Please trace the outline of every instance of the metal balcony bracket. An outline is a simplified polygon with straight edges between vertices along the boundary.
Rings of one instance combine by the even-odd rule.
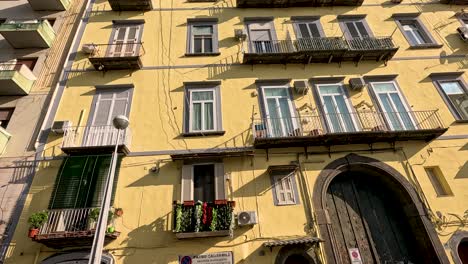
[[[304,146],[304,151],[306,159],[307,161],[308,157],[308,150],[307,146]]]
[[[269,161],[269,149],[267,148],[265,149],[266,153],[266,161]]]
[[[362,60],[364,56],[365,55],[360,55],[356,61],[355,60],[355,65],[357,68],[358,65]]]
[[[331,53],[328,60],[328,63],[331,63],[333,59],[333,55]]]

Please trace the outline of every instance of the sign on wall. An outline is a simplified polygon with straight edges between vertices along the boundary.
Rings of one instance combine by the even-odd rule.
[[[221,252],[209,253],[197,255],[185,255],[179,256],[179,264],[208,264],[206,263],[213,264],[234,264],[232,251],[228,251],[226,252]]]
[[[352,264],[363,264],[362,259],[358,248],[350,248],[348,249],[350,258]]]

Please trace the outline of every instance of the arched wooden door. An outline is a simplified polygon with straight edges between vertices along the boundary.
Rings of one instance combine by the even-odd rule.
[[[458,251],[458,255],[461,261],[461,263],[466,264],[468,264],[468,240],[462,240],[458,246],[457,251]]]
[[[335,255],[341,264],[351,264],[350,253],[358,251],[364,264],[377,263],[387,264],[398,263],[439,263],[418,215],[413,208],[411,200],[400,185],[392,183],[388,178],[363,173],[353,172],[344,172],[333,179],[328,188],[326,196],[326,203],[331,222],[332,238],[335,242]]]

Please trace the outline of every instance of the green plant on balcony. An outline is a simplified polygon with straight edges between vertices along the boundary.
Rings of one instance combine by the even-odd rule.
[[[28,222],[30,226],[29,235],[29,237],[33,238],[38,235],[39,229],[39,228],[45,224],[47,222],[48,218],[48,212],[46,211],[42,211],[33,214],[28,218]]]
[[[90,212],[88,216],[89,219],[91,223],[97,223],[99,216],[100,212],[100,208],[93,208]],[[108,219],[108,225],[114,218],[114,212],[111,210],[109,210]]]
[[[174,233],[205,232],[227,230],[231,229],[232,216],[234,204],[234,202],[229,202],[225,200],[219,200],[212,203],[202,202],[200,201],[196,202],[174,203]]]

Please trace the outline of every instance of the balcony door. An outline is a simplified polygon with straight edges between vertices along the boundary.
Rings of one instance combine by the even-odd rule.
[[[114,29],[110,45],[108,49],[108,57],[129,57],[138,56],[139,51],[139,47],[142,25],[140,24],[120,24],[114,25]]]
[[[415,130],[415,124],[413,118],[410,113],[408,107],[404,101],[402,96],[400,92],[396,86],[395,82],[375,82],[371,83],[371,85],[375,94],[380,108],[382,112],[388,126],[392,130]]]
[[[113,127],[113,118],[118,115],[124,115],[128,117],[129,115],[132,93],[132,88],[122,89],[110,89],[102,88],[96,90],[91,111],[89,116],[88,125],[85,130],[85,134],[83,138],[83,146],[105,146],[114,145],[116,142],[118,130]],[[121,143],[124,136],[122,132],[119,142]]]
[[[348,20],[343,22],[346,28],[345,33],[346,35],[349,39],[364,38],[370,37],[370,34],[366,27],[365,23],[363,19],[358,19],[360,20]]]
[[[329,132],[334,133],[352,132],[356,131],[356,123],[352,114],[352,108],[348,100],[343,87],[341,84],[318,84],[317,88],[321,103],[324,114],[324,118],[326,122]]]
[[[249,39],[250,43],[249,48],[251,53],[273,53],[276,51],[274,41],[276,38],[272,21],[267,22],[260,22],[250,23],[247,25],[248,29]]]
[[[267,87],[262,87],[264,104],[264,110],[265,116],[264,123],[266,123],[269,137],[282,137],[295,136],[298,132],[295,117],[295,113],[289,89],[287,86],[269,86]]]

